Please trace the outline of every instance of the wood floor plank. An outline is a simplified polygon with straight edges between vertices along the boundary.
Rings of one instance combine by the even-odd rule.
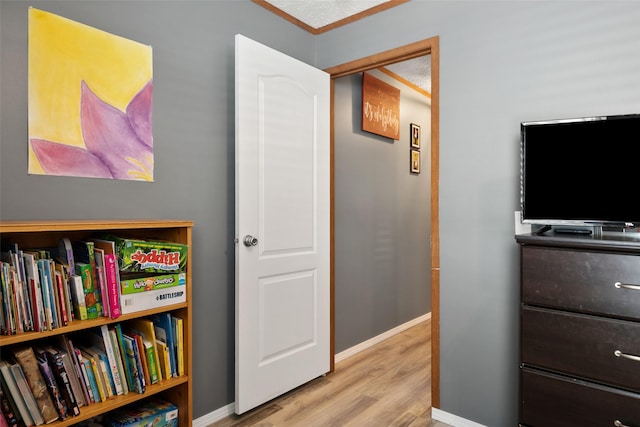
[[[426,427],[431,425],[430,409],[431,405],[430,382],[431,359],[430,354],[430,321],[428,320],[395,335],[336,364],[334,372],[314,380],[241,416],[233,415],[208,427],[324,427],[335,426],[346,427],[378,426],[383,427]]]

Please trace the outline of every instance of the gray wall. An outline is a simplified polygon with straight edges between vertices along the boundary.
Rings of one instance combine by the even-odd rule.
[[[373,70],[368,73],[400,90],[400,132],[399,141],[362,131],[362,73],[337,79],[334,86],[335,154],[335,302],[336,353],[431,311],[430,283],[430,100],[378,70]],[[422,137],[421,158],[422,168],[420,175],[409,173],[409,123],[421,124]]]
[[[631,1],[609,2],[600,1],[540,2],[471,1],[443,2],[415,0],[317,37],[317,66],[325,68],[433,36],[440,35],[440,189],[441,265],[440,303],[441,315],[441,409],[491,427],[517,425],[518,321],[518,260],[514,234],[514,212],[519,206],[519,123],[526,120],[640,112],[640,3]]]

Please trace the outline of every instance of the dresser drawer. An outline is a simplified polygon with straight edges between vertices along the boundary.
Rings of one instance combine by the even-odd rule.
[[[614,283],[619,282],[625,285],[640,285],[640,256],[635,255],[606,253],[551,248],[523,245],[521,249],[521,289],[522,303],[560,308],[587,313],[592,313],[640,320],[640,291],[623,287],[616,287]]]
[[[543,309],[532,308],[524,306],[521,311],[521,360],[524,364],[564,373],[617,387],[640,392],[640,359],[632,358],[640,355],[640,323]],[[616,357],[616,351],[622,352]]]
[[[534,427],[614,427],[616,420],[622,425],[635,427],[640,426],[640,395],[633,393],[621,391],[611,388],[528,369],[524,367],[521,371],[521,399],[520,422],[521,426]]]

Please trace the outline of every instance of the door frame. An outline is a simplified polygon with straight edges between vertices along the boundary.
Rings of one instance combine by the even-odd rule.
[[[330,323],[330,371],[334,372],[335,338],[335,236],[335,192],[334,148],[335,138],[334,115],[334,79],[426,55],[431,55],[431,170],[431,305],[431,407],[440,407],[440,309],[439,305],[440,275],[439,212],[439,35],[430,38],[325,69],[331,76],[330,99],[330,226]]]

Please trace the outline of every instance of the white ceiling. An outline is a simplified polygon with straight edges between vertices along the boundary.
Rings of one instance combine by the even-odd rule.
[[[370,9],[378,5],[389,2],[389,0],[265,0],[270,4],[301,21],[313,28],[317,29],[329,25]]]
[[[405,61],[387,65],[385,68],[402,77],[422,89],[430,93],[431,93],[431,55],[424,56]]]
[[[314,29],[337,23],[358,14],[366,14],[367,10],[391,1],[392,0],[265,0],[269,4],[283,12],[284,16],[288,15],[300,21]],[[428,55],[417,58],[385,66],[390,71],[402,77],[427,92],[431,93],[431,57]]]

